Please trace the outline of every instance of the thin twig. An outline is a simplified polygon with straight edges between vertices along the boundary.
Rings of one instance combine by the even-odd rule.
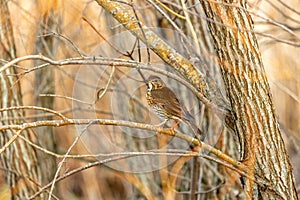
[[[60,171],[64,163],[67,158],[67,154],[68,156],[75,145],[76,145],[81,137],[92,124],[96,122],[95,121],[91,121],[81,132],[75,139],[71,145],[68,149],[65,155],[58,165],[58,167],[54,176],[49,194],[48,200],[51,200],[51,197],[55,186],[56,180],[58,177]]]
[[[42,107],[34,106],[13,106],[15,107],[2,108],[1,107],[0,112],[3,112],[13,110],[21,110],[25,109],[38,110],[51,113],[58,116],[63,120],[65,120],[69,119],[60,113],[54,110]]]
[[[95,104],[105,95],[107,91],[113,77],[115,71],[115,67],[113,66],[112,65],[112,70],[110,74],[109,78],[105,87],[103,90],[99,90],[97,94],[97,97],[94,103]]]
[[[186,18],[186,17],[179,14],[174,11],[164,4],[159,0],[154,0],[166,10],[180,19],[185,20]]]
[[[200,51],[199,40],[194,28],[193,23],[191,21],[189,14],[188,14],[185,0],[181,0],[181,2],[183,10],[185,16],[186,22],[191,32],[194,42],[194,43],[196,46],[196,52],[199,56],[200,55]]]
[[[0,150],[0,154],[1,154],[14,142],[23,131],[23,129],[19,129],[21,130],[18,130],[16,134],[11,137],[9,141],[5,143],[1,149]]]
[[[94,105],[95,102],[88,102],[80,100],[75,98],[62,95],[54,94],[39,94],[39,96],[44,97],[52,97],[61,98],[74,101],[80,103],[90,105]]]
[[[55,36],[56,37],[62,40],[62,39],[66,41],[71,44],[71,46],[81,57],[85,57],[87,55],[83,53],[71,39],[66,36],[63,35],[59,33],[53,32],[52,31],[49,33],[38,36],[37,37]]]
[[[116,47],[105,38],[95,27],[86,17],[82,16],[82,19],[96,32],[98,36],[104,40],[109,46],[117,52],[124,56],[128,56],[128,55],[122,52]]]

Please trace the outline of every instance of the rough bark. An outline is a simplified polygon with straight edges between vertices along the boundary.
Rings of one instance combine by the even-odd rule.
[[[292,170],[285,148],[276,116],[273,105],[269,86],[254,32],[251,17],[247,12],[246,6],[243,1],[201,1],[204,10],[209,22],[209,27],[213,40],[215,51],[218,57],[222,75],[231,104],[232,108],[232,115],[234,116],[236,129],[237,134],[244,138],[242,142],[244,147],[243,152],[244,163],[248,165],[248,173],[258,179],[261,179],[264,183],[263,185],[246,179],[246,193],[248,199],[297,199]]]
[[[41,182],[41,177],[35,149],[24,141],[20,139],[16,139],[2,154],[0,154],[2,165],[5,173],[6,181],[10,189],[10,199],[26,199],[37,191]],[[16,106],[21,106],[22,102],[19,82],[18,81],[18,77],[11,75],[16,73],[15,68],[12,67],[7,69],[0,74],[0,93],[1,97],[0,102],[0,108],[6,108]],[[13,36],[13,31],[11,23],[10,16],[6,0],[1,0],[0,5],[0,54],[2,59],[9,60],[16,58],[16,51]],[[1,116],[0,125],[19,124],[23,123],[24,112],[17,110],[8,110],[10,111],[1,112],[0,115]],[[0,136],[0,146],[2,147],[16,134],[16,130],[7,130],[5,131],[1,131]],[[21,135],[32,141],[32,136],[29,131],[23,131]]]
[[[53,67],[48,67],[43,69],[35,71],[35,92],[34,96],[36,97],[36,105],[40,107],[48,108],[53,110],[54,106],[54,101],[53,97],[40,97],[39,94],[55,94],[54,82],[55,84],[54,75],[54,71]],[[42,171],[42,181],[43,185],[44,185],[50,182],[54,176],[57,167],[56,162],[56,158],[47,154],[43,152],[38,152],[38,159],[41,160],[40,167],[43,169],[49,169]],[[40,127],[36,129],[36,134],[40,145],[50,151],[56,152],[56,146],[54,134],[54,129],[51,127]],[[54,37],[48,36],[49,37],[37,37],[36,44],[36,54],[41,54],[51,58],[55,51],[54,41]],[[37,35],[39,36],[43,35],[51,30],[55,29],[56,24],[52,21],[54,16],[50,10],[49,13],[45,14],[41,23],[40,27],[37,32]],[[54,118],[52,116],[46,117],[42,116],[37,118],[36,121],[45,120],[51,120]],[[37,111],[37,114],[41,115],[45,112]],[[42,63],[36,60],[36,66]],[[36,2],[39,3],[45,3],[43,2]]]

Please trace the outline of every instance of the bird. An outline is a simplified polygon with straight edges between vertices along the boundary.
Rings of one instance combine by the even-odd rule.
[[[200,129],[196,126],[195,119],[188,111],[185,106],[181,104],[179,100],[173,91],[169,88],[165,84],[160,77],[154,75],[150,75],[146,82],[147,88],[146,95],[146,99],[149,106],[154,112],[156,114],[166,123],[170,119],[174,120],[174,125],[170,128],[174,131],[175,127],[179,126],[180,122],[183,121],[189,125],[192,128],[196,138],[202,140],[204,139],[204,135]]]

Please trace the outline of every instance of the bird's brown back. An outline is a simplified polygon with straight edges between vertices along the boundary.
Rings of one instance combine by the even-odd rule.
[[[178,99],[174,93],[168,88],[166,87],[164,87],[159,89],[153,90],[151,91],[152,101],[153,104],[158,106],[165,110],[165,111],[167,114],[168,118],[176,119],[177,118],[181,119],[182,115],[181,105]]]

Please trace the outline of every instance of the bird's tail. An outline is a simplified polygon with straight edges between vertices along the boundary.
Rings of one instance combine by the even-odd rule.
[[[188,124],[189,126],[193,131],[195,136],[199,141],[203,141],[205,139],[205,135],[201,130],[196,124],[196,121],[193,115],[185,108],[183,108],[182,113],[182,118],[184,122],[186,122],[187,126]]]
[[[196,126],[194,122],[193,124],[192,122],[188,120],[184,120],[190,127],[193,131],[195,136],[199,141],[203,141],[205,139],[205,135],[201,130],[201,129]]]

